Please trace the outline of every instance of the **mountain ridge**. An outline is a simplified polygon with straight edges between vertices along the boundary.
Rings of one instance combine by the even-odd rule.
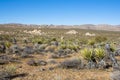
[[[0,27],[14,27],[12,28],[17,27],[34,27],[47,28],[63,28],[67,29],[74,28],[85,29],[96,30],[100,30],[113,31],[120,31],[120,25],[116,25],[104,24],[98,24],[96,25],[92,24],[88,24],[74,25],[58,25],[48,24],[50,25],[44,24],[40,25],[34,24],[28,24],[14,23],[9,23],[5,24],[0,24]]]

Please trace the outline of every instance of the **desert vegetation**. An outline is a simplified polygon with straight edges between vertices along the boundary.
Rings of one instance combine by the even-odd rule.
[[[43,27],[39,28],[38,26],[36,27],[24,27],[26,26],[8,27],[10,26],[4,27],[0,25],[0,80],[119,80],[120,70],[119,71],[120,59],[120,32],[114,31],[106,31],[98,30],[82,29],[70,28],[66,29],[62,28],[55,28]],[[85,33],[89,33],[89,35],[87,34]]]

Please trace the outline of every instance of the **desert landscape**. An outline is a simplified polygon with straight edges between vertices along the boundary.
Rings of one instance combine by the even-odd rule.
[[[55,25],[35,25],[13,24],[1,24],[0,27],[0,80],[119,80],[120,71],[119,67],[120,63],[120,33],[117,29],[113,31],[109,30],[109,26],[107,30],[96,30],[91,28],[95,26],[90,26],[88,30],[87,26],[88,27],[87,25],[85,30],[80,27],[71,26],[67,28],[64,28],[64,26],[58,27],[60,28],[54,27]],[[45,26],[47,27],[42,27]],[[100,26],[103,27],[105,26]]]
[[[120,80],[120,0],[0,0],[0,80]]]

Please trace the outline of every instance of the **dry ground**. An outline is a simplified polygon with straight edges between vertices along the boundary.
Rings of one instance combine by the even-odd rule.
[[[25,59],[20,60],[23,62],[20,64],[9,64],[6,66],[14,65],[16,67],[20,67],[17,69],[17,73],[28,73],[28,75],[26,77],[16,78],[12,80],[110,80],[110,74],[112,71],[112,69],[102,70],[94,69],[90,70],[84,69],[83,70],[69,69],[56,68],[52,70],[49,70],[49,67],[54,67],[57,65],[49,64],[45,66],[31,66],[27,65],[27,61],[31,59],[29,58]],[[32,59],[38,59],[47,60],[45,61],[49,60],[49,54],[43,55],[34,54],[33,56],[35,57]],[[60,59],[54,59],[58,62],[61,62],[66,59],[64,58]],[[76,54],[72,54],[72,57],[79,56]],[[46,71],[41,71],[42,68],[46,69],[44,70]]]

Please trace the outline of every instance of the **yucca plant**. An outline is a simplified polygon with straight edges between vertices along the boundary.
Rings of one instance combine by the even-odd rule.
[[[54,37],[50,40],[52,41],[56,41],[58,40]]]
[[[6,43],[5,41],[5,45],[7,48],[11,48],[10,47],[12,44],[11,43],[7,41]]]
[[[43,43],[44,40],[43,40],[39,38],[35,38],[31,41],[34,43],[38,43],[37,42]]]
[[[62,49],[66,49],[68,47],[64,44],[61,44],[60,47]]]
[[[116,49],[115,45],[112,43],[111,42],[110,47],[110,48],[113,53]]]
[[[88,44],[92,46],[95,44],[95,40],[93,39],[89,40],[88,39]]]
[[[93,51],[95,51],[95,57],[99,60],[103,59],[105,56],[105,52],[103,48],[97,48]]]
[[[92,60],[93,56],[93,49],[83,48],[85,49],[81,50],[82,57],[87,60],[89,61]]]

